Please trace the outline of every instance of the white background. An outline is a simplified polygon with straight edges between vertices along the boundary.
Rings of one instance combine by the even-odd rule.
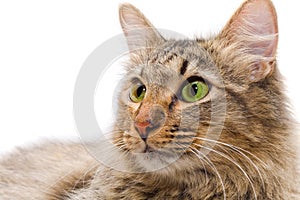
[[[15,146],[36,142],[42,138],[78,138],[73,118],[72,104],[73,92],[75,81],[82,64],[90,53],[101,43],[115,35],[121,33],[118,17],[118,6],[122,1],[118,0],[112,1],[76,1],[72,0],[64,1],[59,0],[45,1],[22,0],[0,1],[0,153],[7,152]],[[192,37],[196,35],[201,36],[217,33],[243,1],[239,0],[232,0],[228,1],[216,0],[173,1],[169,0],[151,1],[128,0],[141,10],[156,27],[172,30]],[[293,0],[273,0],[279,16],[280,39],[278,57],[280,70],[286,78],[284,82],[288,87],[288,96],[292,100],[294,112],[299,120],[300,112],[300,95],[298,91],[300,66],[299,61],[299,23],[300,15],[298,2]],[[106,100],[105,110],[97,110],[98,116],[102,116],[104,124],[110,121],[109,116],[112,98],[108,92],[114,90],[113,83],[105,83],[106,91],[98,92],[102,99]],[[107,77],[113,77],[110,73]]]

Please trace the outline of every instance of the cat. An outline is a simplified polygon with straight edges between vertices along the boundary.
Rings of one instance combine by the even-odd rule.
[[[122,166],[122,171],[103,164],[89,154],[81,144],[62,142],[47,142],[27,148],[18,148],[13,153],[2,157],[0,163],[0,199],[44,199],[53,200],[66,199],[70,200],[85,199],[226,199],[259,199],[263,200],[300,199],[296,156],[296,124],[290,114],[284,92],[284,83],[277,67],[276,54],[278,39],[278,29],[276,12],[271,0],[246,0],[217,36],[207,39],[202,38],[177,40],[164,38],[137,8],[127,3],[121,4],[119,10],[120,22],[131,51],[129,61],[126,66],[127,71],[123,80],[119,96],[118,114],[112,133],[112,142],[117,150],[109,153],[110,158],[116,156],[118,165]],[[98,145],[95,149],[108,151],[105,146]]]

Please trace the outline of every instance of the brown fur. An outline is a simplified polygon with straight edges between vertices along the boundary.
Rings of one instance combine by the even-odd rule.
[[[297,143],[295,123],[289,113],[282,79],[277,67],[276,52],[278,38],[277,15],[270,0],[248,0],[240,8],[218,36],[207,40],[201,38],[196,40],[165,40],[143,15],[140,11],[128,4],[123,4],[120,8],[120,19],[131,53],[119,98],[119,110],[113,132],[113,143],[120,149],[116,156],[120,156],[119,164],[127,171],[120,171],[97,162],[76,144],[51,143],[28,149],[22,149],[2,159],[0,167],[0,196],[4,199],[16,198],[54,199],[226,199],[300,199],[299,175],[297,171],[296,150]],[[197,102],[189,103],[182,101],[178,92],[185,80],[195,76],[202,77],[210,86],[209,94]],[[147,90],[144,99],[138,103],[129,100],[130,89],[137,79],[144,84]],[[157,126],[149,132],[147,140],[135,129],[134,124],[148,119]],[[256,11],[260,9],[264,10],[262,18]],[[109,155],[114,158],[114,152]],[[98,144],[99,149],[104,147]],[[217,135],[219,129],[221,134]]]

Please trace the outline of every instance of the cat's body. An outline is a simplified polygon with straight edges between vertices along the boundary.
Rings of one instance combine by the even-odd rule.
[[[35,151],[31,153],[31,149],[18,149],[14,154],[1,163],[0,174],[0,194],[2,200],[11,199],[47,199],[51,200],[62,199],[131,199],[225,199],[222,195],[223,191],[218,177],[208,174],[201,167],[197,170],[176,173],[170,177],[165,175],[152,173],[140,174],[133,174],[120,172],[106,167],[100,164],[80,145],[68,143],[56,143],[48,142],[34,147]],[[236,178],[236,183],[227,186],[227,199],[255,199],[247,190],[249,186],[247,188],[248,181],[236,175],[235,170],[226,168],[226,173]],[[271,190],[274,194],[262,192],[257,199],[299,199],[296,192],[292,197],[287,194],[282,194],[285,196],[275,196],[279,193],[278,189],[281,187],[276,177],[277,186]],[[257,180],[258,187],[262,187],[262,180]],[[271,189],[274,183],[271,184],[267,189]],[[281,178],[287,178],[283,173]],[[22,174],[15,173],[22,170]],[[35,160],[35,162],[30,162],[27,160]]]
[[[207,40],[164,40],[142,14],[131,5],[125,4],[120,7],[120,21],[132,53],[119,98],[119,109],[113,133],[113,142],[120,152],[110,152],[110,157],[123,157],[119,161],[122,166],[123,172],[99,162],[78,145],[67,143],[45,143],[38,147],[23,149],[2,159],[0,167],[0,195],[1,199],[151,199],[299,199],[299,174],[297,173],[296,146],[295,124],[288,111],[283,92],[284,88],[275,60],[278,34],[275,9],[269,0],[248,0],[236,13],[221,33],[217,37]]]

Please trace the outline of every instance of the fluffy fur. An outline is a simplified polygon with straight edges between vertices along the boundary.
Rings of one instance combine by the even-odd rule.
[[[109,157],[118,157],[118,165],[122,166],[122,170],[117,170],[110,166],[103,165],[91,156],[79,144],[61,143],[47,143],[27,149],[19,149],[14,153],[1,159],[0,172],[0,193],[1,199],[90,199],[268,199],[300,199],[299,176],[297,172],[296,149],[297,145],[295,123],[290,114],[285,96],[283,82],[277,67],[276,52],[278,37],[277,19],[275,10],[270,0],[247,0],[237,11],[219,35],[210,39],[182,40],[165,40],[137,8],[129,4],[120,5],[120,22],[126,36],[131,53],[119,98],[118,116],[112,134],[112,141],[118,151],[110,151],[99,144],[86,144],[88,148],[94,148],[100,152],[110,152]],[[192,77],[198,77],[209,85],[209,94],[198,101],[191,103],[183,101],[180,96],[181,87]],[[128,97],[132,88],[137,83],[145,85],[146,93],[141,102],[133,102]],[[136,128],[136,123],[146,123],[151,122],[151,129],[145,129],[147,133]]]

